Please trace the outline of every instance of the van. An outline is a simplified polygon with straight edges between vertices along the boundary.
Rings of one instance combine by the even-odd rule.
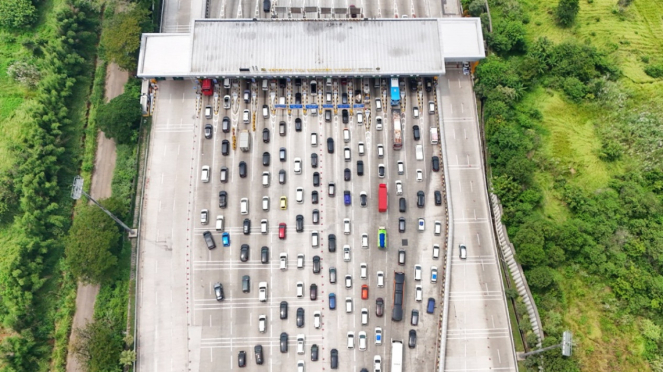
[[[262,90],[264,91],[268,91],[268,79],[263,79],[262,82]]]
[[[279,258],[280,260],[280,270],[287,270],[288,264],[288,254],[286,253],[281,253]]]
[[[266,219],[262,219],[261,222],[261,233],[263,234],[267,234],[268,232],[268,220]]]
[[[354,332],[351,331],[347,333],[347,348],[349,349],[353,349],[354,347]]]
[[[436,128],[430,128],[430,140],[431,144],[435,145],[438,144],[438,129]]]
[[[299,334],[297,337],[297,354],[304,354],[305,352],[304,341],[305,343],[305,337],[303,334]]]
[[[376,98],[375,101],[376,109],[377,111],[381,111],[382,109],[382,105],[381,100],[380,98]]]
[[[351,297],[346,297],[346,313],[352,313],[353,306],[352,299]]]
[[[317,133],[311,133],[311,146],[313,147],[317,147],[318,145],[318,138]]]
[[[345,128],[343,130],[343,138],[345,143],[351,142],[350,141],[350,133],[349,129]]]
[[[416,160],[420,161],[423,160],[423,145],[416,145]]]
[[[212,117],[212,107],[210,106],[206,106],[205,109],[205,113],[204,111],[205,116],[207,119],[211,119]]]
[[[318,247],[319,245],[319,235],[318,231],[313,231],[311,237],[311,241],[312,247]]]
[[[374,81],[374,88],[380,88],[380,79],[381,78],[377,77],[373,79]]]
[[[285,105],[286,99],[285,97],[279,97],[279,104],[281,105]]]
[[[259,301],[262,302],[266,302],[267,298],[267,282],[260,282],[259,285]]]
[[[263,187],[269,187],[270,185],[270,173],[269,171],[265,171],[262,175],[262,183]]]
[[[222,215],[218,215],[216,221],[216,231],[221,232],[223,232],[224,228],[224,216]]]
[[[437,235],[441,235],[441,221],[435,221],[434,226],[434,234]]]

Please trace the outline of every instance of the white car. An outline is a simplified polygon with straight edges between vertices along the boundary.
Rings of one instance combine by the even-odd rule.
[[[265,333],[266,329],[266,316],[264,315],[260,315],[259,318],[259,330],[261,333]]]
[[[302,269],[304,268],[304,264],[305,256],[304,254],[298,254],[297,259],[297,268]]]
[[[303,334],[298,334],[297,337],[297,354],[301,354],[300,355],[305,353],[305,348],[304,350],[305,344],[304,346],[305,340],[305,335]]]
[[[381,372],[381,358],[379,355],[375,355],[377,356],[374,356],[374,372]]]
[[[350,247],[347,245],[345,245],[343,249],[343,254],[344,260],[345,262],[349,262],[351,260],[350,251]]]
[[[365,263],[361,263],[360,266],[360,278],[363,279],[367,279],[367,274],[368,276],[367,269],[367,264]]]
[[[365,153],[365,147],[363,142],[359,142],[358,145],[358,151],[359,155],[364,155]]]
[[[384,156],[384,146],[382,144],[378,144],[377,146],[377,150],[378,158],[383,158]]]
[[[224,110],[225,109],[230,109],[231,105],[231,97],[229,95],[225,95],[223,99]]]
[[[368,249],[368,234],[363,232],[361,240],[361,244],[362,248]]]
[[[321,313],[320,311],[316,311],[315,313],[314,311],[314,326],[317,330],[318,329],[321,327]]]
[[[286,253],[281,253],[280,256],[280,269],[283,270],[287,270],[288,264],[288,254]]]
[[[361,313],[361,324],[363,325],[367,325],[369,320],[369,316],[368,309],[366,308],[362,308]]]
[[[269,196],[264,196],[262,200],[262,208],[264,211],[268,211],[270,206],[270,200]]]
[[[294,173],[297,174],[301,174],[302,170],[302,162],[301,158],[295,158],[294,161]]]
[[[209,218],[209,213],[207,209],[203,209],[202,211],[201,209],[201,224],[208,224]]]
[[[376,327],[375,330],[375,344],[377,345],[381,345],[382,343],[382,331],[381,327]]]
[[[385,281],[384,272],[382,271],[378,271],[377,274],[377,286],[380,287],[384,287],[384,279]]]
[[[344,224],[344,233],[345,235],[349,235],[351,231],[351,226],[350,219],[348,218],[346,218],[343,220]]]
[[[422,269],[421,265],[418,264],[414,266],[414,279],[417,281],[421,281],[422,275]]]
[[[422,286],[420,285],[416,285],[415,290],[415,301],[421,302],[423,299],[423,293]]]
[[[351,288],[352,286],[352,276],[348,274],[348,275],[345,276],[345,287],[347,288]]]
[[[418,230],[420,231],[424,231],[425,229],[425,222],[423,218],[419,218],[418,221]]]
[[[416,105],[414,108],[413,106],[413,114],[414,118],[419,118],[419,109]]]
[[[202,169],[202,173],[201,178],[202,182],[206,183],[209,182],[210,178],[210,167],[208,166],[203,166]]]
[[[331,182],[328,185],[328,194],[331,198],[332,197],[335,195],[335,183]]]
[[[418,182],[422,182],[423,180],[423,173],[421,169],[417,169],[416,172],[416,181]]]
[[[348,349],[353,349],[354,347],[354,332],[350,331],[348,332],[347,333],[347,345]]]
[[[365,331],[361,331],[358,335],[359,339],[359,350],[361,351],[365,351],[367,348],[367,336]]]
[[[296,199],[297,203],[303,203],[304,194],[303,189],[302,187],[298,187],[296,190]]]
[[[357,115],[357,124],[360,125],[358,124],[363,124],[363,113],[359,112]]]
[[[303,282],[297,282],[296,286],[297,288],[297,297],[302,299],[304,291],[304,286]]]
[[[439,259],[440,249],[439,245],[435,244],[434,246],[433,244],[433,258],[435,259]]]
[[[437,283],[438,274],[438,270],[436,266],[432,266],[431,269],[431,283]]]
[[[438,236],[441,234],[441,221],[435,221],[434,226],[434,233],[437,237]]]
[[[248,214],[249,205],[247,204],[249,203],[248,198],[242,198],[240,201],[240,208],[241,214],[245,215]]]
[[[397,164],[397,170],[399,175],[403,175],[404,173],[404,162],[402,161],[398,161]]]
[[[382,117],[378,116],[376,118],[376,129],[377,131],[381,131],[383,130],[383,126]]]
[[[402,195],[403,193],[402,181],[399,180],[395,182],[396,186],[397,195]]]

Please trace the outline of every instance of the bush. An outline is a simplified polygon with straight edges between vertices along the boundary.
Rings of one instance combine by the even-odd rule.
[[[562,26],[567,27],[573,24],[579,10],[579,0],[560,0],[556,9],[555,10],[555,14],[557,23]]]
[[[468,10],[469,14],[473,17],[478,17],[483,13],[486,11],[485,4],[485,0],[473,0],[470,4]]]
[[[30,0],[2,0],[0,3],[0,27],[7,29],[20,29],[31,26],[37,20],[37,10]]]
[[[103,131],[108,138],[112,138],[119,144],[126,144],[131,143],[134,136],[139,125],[142,113],[141,106],[134,92],[128,91],[119,96],[113,98],[110,102],[99,107],[97,113],[97,122],[99,129]]]
[[[646,66],[644,70],[646,74],[653,78],[659,78],[663,77],[663,63],[658,63],[660,64],[654,64]]]
[[[540,266],[526,272],[526,276],[528,284],[535,289],[540,291],[545,289],[555,283],[552,270],[546,266]]]
[[[143,31],[142,23],[149,18],[149,12],[147,9],[131,4],[129,10],[114,15],[102,35],[101,43],[102,47],[103,55],[108,62],[113,62],[117,63],[119,67],[125,70],[131,71],[135,70],[137,62],[137,52],[140,46],[141,38],[141,34]]]
[[[489,47],[498,54],[501,55],[512,52],[523,52],[526,48],[526,30],[521,21],[499,21],[497,22],[493,22],[493,33],[486,34],[486,37]]]
[[[37,84],[40,77],[40,73],[36,66],[25,61],[17,61],[10,65],[7,70],[7,75],[14,80],[20,84],[26,87],[30,88],[34,88]]]
[[[582,100],[586,93],[585,88],[585,84],[575,77],[568,77],[562,82],[562,87],[567,96],[573,100],[573,101],[578,102]]]

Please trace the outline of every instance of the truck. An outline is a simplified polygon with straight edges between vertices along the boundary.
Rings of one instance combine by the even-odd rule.
[[[378,248],[381,249],[386,249],[387,245],[387,238],[386,227],[384,226],[379,226],[378,229]]]
[[[239,146],[241,151],[246,152],[250,151],[250,136],[248,130],[243,130],[240,132],[239,141]]]
[[[401,111],[398,109],[392,109],[392,116],[394,135],[393,150],[402,150],[402,132],[401,115]]]
[[[400,321],[403,319],[404,307],[403,309],[404,299],[404,292],[405,274],[402,272],[394,272],[394,289],[393,296],[392,319],[394,321]]]
[[[399,81],[398,77],[392,77],[391,79],[390,88],[391,102],[391,106],[400,106],[400,92]]]
[[[378,206],[380,214],[381,213],[383,213],[387,211],[388,204],[387,193],[387,185],[383,183],[382,182],[379,186],[378,194],[379,200]]]
[[[432,145],[438,144],[438,130],[435,126],[434,128],[430,128],[430,141]]]
[[[202,86],[201,90],[204,96],[209,96],[213,95],[214,91],[212,81],[211,79],[203,79],[202,82]]]

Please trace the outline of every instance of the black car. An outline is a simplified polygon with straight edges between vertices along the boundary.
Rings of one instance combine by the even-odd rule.
[[[398,265],[402,265],[401,266],[405,265],[406,258],[406,254],[405,250],[398,250]]]
[[[384,312],[384,302],[383,298],[380,297],[376,299],[376,316],[381,317],[383,316]]]
[[[329,252],[335,252],[336,250],[336,238],[335,234],[329,234],[328,237],[328,246]]]
[[[409,331],[408,346],[411,349],[416,347],[416,343],[417,337],[416,331],[412,329],[412,330]]]
[[[312,212],[312,216],[313,224],[319,224],[319,222],[320,214],[318,209],[314,209]]]
[[[410,78],[409,81],[410,89],[412,92],[416,92],[417,90],[417,80],[414,78]]]
[[[331,349],[331,357],[330,359],[331,369],[338,369],[338,350],[336,349]]]
[[[401,217],[400,217],[398,221],[399,222],[398,227],[399,225],[399,232],[405,232],[406,226],[405,222],[405,218]]]
[[[242,292],[245,293],[249,293],[250,291],[250,276],[248,275],[244,275],[242,278]]]
[[[265,13],[269,13],[271,10],[271,1],[269,0],[264,0],[263,3],[263,10]]]
[[[317,168],[318,166],[318,155],[316,153],[312,153],[311,156],[311,164],[312,168]]]
[[[302,130],[302,122],[301,118],[296,118],[295,121],[295,129],[297,132],[301,132]]]
[[[415,142],[420,140],[420,129],[418,125],[414,125],[413,128],[413,134]]]
[[[357,163],[357,175],[359,176],[363,176],[364,172],[364,164],[363,160],[358,160]]]
[[[342,121],[345,125],[346,124],[349,122],[349,115],[348,110],[344,109],[342,111]]]
[[[262,133],[263,137],[263,142],[265,143],[269,143],[270,141],[270,130],[268,128],[264,128]]]
[[[280,319],[287,319],[288,317],[288,302],[286,301],[282,301],[280,304]]]
[[[293,81],[295,81],[295,86],[299,86],[297,87],[301,86],[302,82],[301,78],[297,78]]]
[[[221,283],[217,283],[214,285],[214,289],[216,300],[218,301],[222,301],[224,298],[224,292],[223,287]]]
[[[351,170],[349,168],[345,168],[344,171],[344,180],[346,181],[350,181],[351,179]]]
[[[269,248],[265,246],[264,245],[261,249],[261,263],[264,264],[268,264],[269,262]]]
[[[317,361],[319,356],[318,357],[319,352],[319,348],[317,344],[313,344],[311,347],[311,361]]]
[[[247,262],[249,258],[249,249],[250,249],[248,244],[243,244],[241,245],[240,254],[240,261],[245,262]],[[247,221],[246,219],[245,222]]]
[[[243,234],[245,235],[249,235],[250,233],[251,223],[250,219],[246,218],[245,218],[243,222]]]
[[[440,164],[439,157],[437,156],[433,156],[432,159],[432,167],[433,171],[438,172],[440,168]]]
[[[318,204],[319,200],[318,199],[318,191],[314,191],[316,190],[312,191],[311,196],[312,204]]]
[[[333,154],[334,152],[334,141],[331,137],[327,139],[327,149],[328,153]]]
[[[304,219],[303,215],[300,214],[296,216],[296,232],[303,232],[304,226]]]
[[[285,162],[286,160],[286,155],[287,153],[286,148],[282,147],[281,147],[279,151],[279,159],[281,162]]]
[[[304,326],[305,321],[304,320],[305,316],[305,312],[303,308],[301,307],[299,307],[296,312],[296,324],[298,328],[303,328]]]
[[[262,162],[264,166],[270,166],[271,156],[269,152],[264,152],[262,156]]]
[[[279,78],[279,87],[281,88],[285,88],[286,86],[287,80],[285,78],[281,78],[280,80]]]
[[[313,301],[317,300],[317,285],[315,284],[311,284],[310,287],[310,299]]]
[[[317,83],[314,79],[310,84],[310,93],[313,94],[317,94]]]
[[[404,197],[400,197],[402,198],[399,198],[399,211],[403,213],[407,212],[406,211],[406,199]]]
[[[317,255],[313,257],[313,273],[320,273],[321,269],[320,262],[320,257]]]
[[[318,187],[320,184],[320,177],[319,172],[314,172],[313,177],[313,185],[314,187]]]
[[[241,367],[245,367],[246,365],[246,352],[242,350],[243,351],[239,351],[238,356],[238,366]]]
[[[424,78],[424,84],[426,92],[430,92],[432,91],[433,83],[431,78]]]
[[[281,353],[287,353],[288,351],[288,335],[286,332],[282,332],[280,336],[280,349]]]
[[[213,130],[213,126],[210,124],[206,124],[204,128],[204,135],[206,139],[208,139],[212,138]]]
[[[342,104],[347,104],[348,102],[348,97],[347,93],[342,93]]]
[[[228,196],[226,191],[220,191],[219,194],[219,207],[222,208],[226,208],[227,206],[227,196]]]
[[[438,190],[437,189],[434,193],[435,205],[437,205],[438,206],[442,204],[442,199],[441,192]]]
[[[295,96],[295,104],[301,104],[301,93],[296,93]]]
[[[239,166],[239,174],[241,178],[245,178],[247,175],[247,166],[246,162],[242,161],[240,161]]]
[[[230,118],[226,116],[225,115],[222,121],[222,130],[225,134],[226,133],[230,132],[230,126],[231,128],[230,122]]]
[[[262,345],[257,345],[254,347],[254,351],[256,362],[258,365],[262,365],[263,363],[263,350]]]
[[[420,190],[420,191],[417,192],[417,206],[420,208],[424,208],[425,204],[425,196],[424,192]]]
[[[281,184],[285,184],[286,182],[286,171],[282,169],[279,172],[279,183]]]
[[[230,143],[228,140],[224,139],[222,142],[221,151],[222,155],[225,156],[229,155]]]
[[[366,207],[367,205],[367,194],[365,193],[361,193],[360,196],[360,204],[362,207]]]

